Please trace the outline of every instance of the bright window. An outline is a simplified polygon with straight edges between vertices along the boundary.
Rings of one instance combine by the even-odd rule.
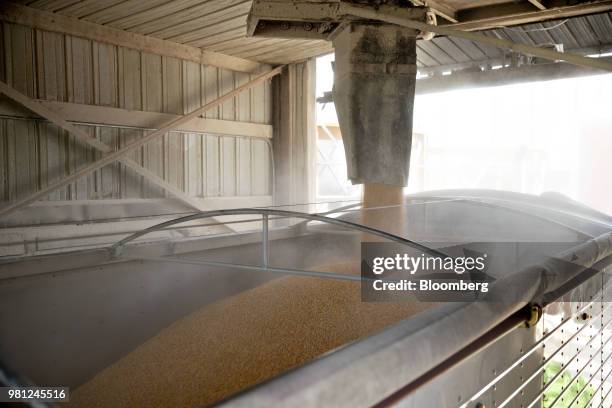
[[[494,189],[533,194],[555,191],[607,213],[612,213],[612,124],[609,113],[612,90],[612,75],[596,76],[454,91],[416,96],[414,114],[414,144],[411,162],[410,181],[407,192],[443,189]],[[324,199],[329,195],[359,196],[360,190],[346,181],[345,164],[335,110],[333,103],[318,104],[317,114],[319,155],[317,187],[318,199]],[[332,54],[317,59],[317,91],[318,97],[333,86]],[[335,141],[328,137],[325,128],[334,135]]]

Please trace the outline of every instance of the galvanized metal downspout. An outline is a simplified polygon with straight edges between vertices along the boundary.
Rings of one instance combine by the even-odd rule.
[[[416,41],[417,31],[387,24],[369,23],[350,23],[334,38],[335,57],[334,99],[346,154],[348,178],[354,183],[376,183],[402,187],[407,186],[412,134],[413,110],[416,75]]]

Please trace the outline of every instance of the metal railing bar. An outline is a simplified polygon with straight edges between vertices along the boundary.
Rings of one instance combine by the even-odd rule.
[[[605,378],[603,378],[599,385],[598,389],[594,390],[597,391],[600,389],[604,390],[603,389],[603,385],[605,384],[612,373],[612,368],[608,373]],[[611,352],[606,359],[600,366],[598,370],[602,370],[602,372],[605,365],[612,356],[612,352]],[[596,375],[595,374],[597,373],[595,373],[591,375],[591,376],[588,383],[582,388],[586,388],[586,385],[590,384],[593,379],[594,379]],[[585,406],[590,403],[595,396],[597,392],[596,391],[586,403]],[[602,400],[601,404],[604,404],[603,403],[612,389],[612,387],[611,386],[611,390],[608,391],[606,395]],[[573,401],[567,406],[571,406],[575,401]]]
[[[597,373],[592,373],[589,377],[589,379],[568,405],[568,407],[571,407],[584,392],[588,387],[592,381],[595,377]],[[612,351],[600,366],[599,365],[598,371],[605,365],[612,356]],[[589,401],[584,405],[586,406],[590,400],[594,397],[595,393],[589,397]],[[580,370],[583,371],[592,359],[592,357],[587,364]],[[575,379],[569,383],[566,389],[570,389],[569,388]],[[600,348],[601,349],[597,351],[603,351],[604,346],[607,345],[607,341],[606,344]],[[593,356],[593,358],[598,354],[596,352]],[[552,408],[552,404],[549,408]],[[580,374],[580,373],[576,375],[578,376]]]
[[[508,404],[511,399],[512,399],[524,388],[535,378],[542,372],[550,361],[554,357],[562,350],[578,335],[589,325],[585,324],[572,335],[561,347],[556,350],[530,375],[528,379],[521,384],[498,408],[502,408]]]
[[[142,230],[127,230],[129,231],[110,232],[61,237],[53,238],[39,238],[31,240],[25,240],[12,243],[0,243],[0,247],[8,247],[25,244],[33,244],[49,242],[62,241],[78,240],[90,238],[94,238],[116,236],[124,236],[133,234]],[[205,224],[190,225],[170,227],[160,229],[156,232],[163,231],[178,231],[186,229],[220,226],[228,224],[238,224],[256,222],[262,221],[259,219],[249,219],[245,220],[207,223]],[[198,236],[218,235],[220,234],[204,234]],[[257,229],[253,229],[254,232]]]
[[[579,378],[582,373],[598,354],[598,353],[603,351],[604,347],[608,345],[608,344],[612,338],[612,334],[605,342],[592,356],[583,366],[576,374],[567,385],[555,399],[552,403],[548,408],[554,407],[564,394],[570,389],[572,384]],[[576,398],[582,393],[587,385],[590,384],[590,380],[594,377],[591,374],[589,380],[568,406],[570,406],[574,403]],[[612,352],[607,356],[606,362],[612,356]]]
[[[238,269],[262,272],[268,272],[289,275],[312,277],[335,280],[354,281],[360,282],[362,280],[361,276],[350,275],[327,272],[308,271],[296,269],[286,268],[268,267],[229,263],[223,262],[198,260],[182,259],[171,257],[157,257],[135,256],[133,257],[128,257],[125,259],[136,260],[142,260],[160,262],[172,262],[186,264],[233,268]]]
[[[507,368],[499,374],[492,380],[475,394],[470,397],[466,402],[459,406],[459,408],[467,408],[468,404],[472,403],[482,396],[489,389],[496,384],[517,366],[528,358],[532,354],[558,330],[572,320],[572,318],[583,312],[593,305],[597,301],[591,301],[575,313],[570,316],[545,335],[539,340],[528,350],[522,356],[517,359]]]
[[[602,408],[604,403],[612,392],[612,384],[609,390],[608,390],[601,400],[600,404],[598,407],[598,408]],[[603,391],[603,384],[605,384],[612,373],[612,369],[611,369],[603,380],[602,380],[601,386]]]
[[[262,217],[262,263],[265,268],[268,268],[269,264],[269,224],[268,215],[264,214]]]
[[[445,257],[446,255],[441,252],[418,243],[381,230],[351,222],[328,217],[311,214],[283,210],[267,209],[256,209],[242,208],[240,209],[207,211],[164,222],[142,230],[127,237],[112,245],[110,249],[114,255],[117,255],[119,250],[127,243],[139,237],[166,227],[194,220],[215,217],[230,215],[266,215],[284,216],[292,218],[298,218],[324,222],[330,224],[360,231],[372,235],[429,253],[438,257]]]
[[[559,207],[552,207],[544,203],[538,203],[531,201],[520,201],[521,204],[528,206],[555,212],[560,214],[572,216],[586,220],[599,223],[610,224],[612,217],[602,213],[595,214],[586,214],[575,211],[580,208],[576,208],[574,203],[574,211],[567,208]],[[514,203],[513,199],[497,197],[489,197],[480,195],[476,196],[470,195],[457,195],[456,197],[462,198],[470,201],[479,200],[479,201],[486,200],[493,202],[497,202]],[[416,197],[431,198],[438,198],[449,197],[445,195],[420,195]],[[588,209],[592,212],[595,210]]]
[[[572,318],[586,310],[593,305],[597,301],[592,301],[588,303],[574,314],[570,316],[545,335],[539,340],[527,351],[519,358],[512,363],[508,368],[503,371],[481,389],[463,404],[458,408],[467,408],[468,404],[480,398],[484,393],[498,382],[517,366],[526,359],[534,352],[558,330],[572,320]]]
[[[379,280],[383,282],[398,282],[402,280],[398,279],[383,279],[364,277],[354,275],[342,274],[330,272],[309,271],[298,269],[290,268],[270,267],[238,264],[216,261],[209,261],[197,259],[166,257],[133,256],[135,257],[127,257],[124,259],[136,261],[140,260],[160,262],[172,262],[185,264],[210,266],[231,268],[261,272],[268,272],[280,274],[311,277],[334,280],[351,281],[358,282]]]
[[[109,236],[113,236],[130,235],[141,231],[141,229],[137,230],[133,230],[80,235],[55,238],[46,238],[30,240],[26,240],[13,243],[0,243],[0,247],[7,247],[24,244],[33,244],[45,242],[76,240],[88,238],[95,238]],[[256,222],[260,222],[261,218],[249,218],[251,219],[221,222],[210,222],[203,224],[190,225],[161,228],[156,231],[175,231],[194,228],[198,228],[218,226],[233,224],[244,224]],[[294,217],[271,217],[270,220],[274,220],[289,219]],[[180,215],[184,214],[193,215],[195,212],[188,212],[184,213],[176,213]],[[156,215],[157,216],[164,216],[166,214]],[[41,224],[42,226],[46,226],[46,224]],[[211,234],[201,235],[202,236],[210,235]]]
[[[555,374],[547,384],[543,387],[535,398],[531,402],[526,408],[531,408],[534,404],[538,402],[539,398],[545,393],[566,370],[570,363],[580,355],[584,350],[580,350],[574,354],[572,358],[567,362],[559,372]],[[596,334],[591,337],[587,343],[582,347],[585,347],[598,337],[597,334],[601,333],[605,329],[612,324],[612,320],[611,320]],[[605,343],[609,342],[612,337],[610,337]],[[598,351],[598,352],[602,350],[603,346]]]
[[[403,386],[373,406],[378,408],[395,406],[401,402],[409,395],[433,379],[442,374],[450,367],[455,366],[465,359],[465,356],[471,356],[476,354],[491,344],[498,339],[506,335],[518,326],[514,326],[516,317],[523,324],[526,320],[525,316],[521,317],[519,311],[502,322],[498,327],[504,326],[502,334],[497,329],[494,335],[492,330],[486,333],[460,351],[450,357],[445,361],[422,375],[410,383]],[[583,330],[591,325],[585,324],[574,333],[567,341],[570,342]],[[547,361],[549,361],[567,345],[565,345],[561,348],[556,350]],[[544,364],[530,379],[530,382],[545,366]],[[608,239],[608,233],[601,236]],[[495,339],[491,340],[491,336],[495,336]],[[524,388],[525,384],[520,387]],[[532,308],[527,307],[528,310]]]
[[[429,383],[470,357],[475,355],[493,344],[501,338],[522,326],[530,317],[531,309],[529,306],[525,306],[509,316],[496,326],[495,326],[462,349],[457,352],[410,383],[406,385],[372,406],[372,408],[386,408],[398,406],[409,395],[425,385]]]
[[[262,207],[253,207],[256,208],[275,209],[289,207],[296,208],[294,207],[343,203],[353,203],[322,212],[311,213],[317,215],[327,215],[337,213],[354,212],[369,211],[405,207],[417,205],[436,203],[442,203],[456,201],[465,201],[463,197],[455,198],[449,198],[427,197],[422,198],[406,196],[407,199],[417,201],[408,203],[388,205],[384,205],[365,207],[358,209],[350,209],[350,208],[362,206],[363,202],[358,199],[351,199],[327,201],[316,201],[303,203],[289,204],[281,204]]]
[[[262,220],[258,218],[251,218],[243,220],[210,222],[203,224],[174,227],[166,227],[158,229],[157,231],[166,231],[179,230],[191,228],[195,228],[236,224],[245,224]],[[310,215],[321,216],[341,212],[358,212],[383,209],[402,207],[402,205],[384,206],[371,207],[355,210],[343,210],[340,208],[348,208],[363,205],[359,202],[322,213],[314,213]],[[92,235],[86,235],[75,237],[62,238],[62,240],[86,238],[91,237],[135,234],[142,230],[134,231],[115,232]],[[191,216],[203,213],[186,212],[181,213],[161,214],[155,216],[178,215],[182,215]],[[295,218],[295,216],[285,216],[277,216],[268,218],[272,221]],[[277,207],[287,207],[285,205],[276,206],[256,207],[252,210],[262,210],[273,209]],[[336,202],[313,202],[311,203],[299,204],[296,206],[305,205],[318,205],[334,203]],[[306,220],[291,227],[307,223],[313,220]],[[28,243],[45,242],[41,240],[25,241]],[[457,200],[450,199],[448,200],[442,200],[439,202],[453,201]],[[0,244],[0,246],[10,246],[10,244]],[[54,241],[58,239],[50,239],[50,241]],[[344,228],[352,228],[346,226]]]
[[[356,203],[351,204],[323,212],[317,213],[313,214],[320,215],[327,215],[339,213],[351,213],[367,211],[373,211],[377,210],[399,208],[407,207],[415,205],[450,202],[455,201],[466,201],[462,198],[449,198],[447,199],[436,199],[428,201],[421,201],[417,203],[405,204],[386,205],[369,207],[363,207],[363,204],[361,201]],[[304,224],[310,222],[307,220],[295,225]],[[352,209],[351,208],[361,206],[363,208],[357,209]],[[327,204],[324,202],[320,204]],[[282,205],[277,207],[283,207]]]
[[[188,211],[172,212],[157,214],[151,214],[139,216],[132,216],[108,218],[88,220],[80,220],[76,221],[80,224],[93,224],[111,222],[117,222],[127,220],[153,218],[157,217],[182,216],[198,213],[198,211]],[[325,201],[304,203],[289,205],[274,205],[258,207],[253,208],[271,208],[294,207],[316,205],[321,205],[341,203],[354,201],[356,200],[343,200],[341,201]],[[5,229],[12,229],[30,227],[37,227],[65,225],[71,225],[75,223],[75,220],[70,222],[54,222],[30,224],[18,225],[12,225],[1,227]],[[220,224],[238,223],[242,221],[230,221]],[[194,198],[201,198],[205,199],[210,197],[204,196],[197,196]],[[360,201],[357,203],[346,207],[361,205]],[[80,200],[72,200],[76,206]],[[376,207],[371,208],[376,209]]]
[[[352,231],[344,229],[336,229],[327,227],[323,230],[315,229],[310,229],[307,231],[311,231],[317,233],[331,234],[342,235],[356,235],[360,234],[360,233],[356,231]]]
[[[436,203],[450,202],[455,201],[465,201],[461,199],[448,199],[444,200],[439,200],[425,201],[417,203],[407,204],[390,205],[371,207],[363,207],[363,203],[359,203],[351,205],[344,206],[339,208],[324,212],[318,213],[312,213],[318,215],[322,215],[339,214],[337,213],[343,214],[362,213],[367,211],[371,211],[385,209],[402,208],[406,208],[413,205],[418,205]],[[306,227],[310,220],[306,220],[293,225],[292,228],[298,229]],[[361,208],[357,209],[349,209],[352,207],[356,207],[361,205]]]
[[[182,216],[189,215],[197,213],[197,211],[182,211],[178,212],[172,212],[156,214],[150,214],[139,216],[134,216],[118,217],[98,219],[63,222],[52,222],[31,224],[15,225],[9,225],[1,227],[4,229],[12,229],[32,227],[60,226],[65,225],[72,225],[76,222],[79,224],[97,224],[111,222],[115,222],[147,219],[151,219],[157,217]],[[402,206],[403,205],[369,207],[356,210],[346,211],[341,209],[346,208],[354,207],[363,205],[361,201],[352,199],[353,200],[321,201],[317,201],[288,205],[283,204],[257,207],[252,208],[263,208],[268,209],[288,207],[312,206],[341,203],[357,201],[356,203],[340,207],[336,209],[314,214],[323,215],[332,214],[338,212],[355,212],[373,210]],[[419,202],[418,204],[423,204],[453,201],[457,201],[454,199],[449,199],[445,200],[435,200]],[[230,221],[222,223],[212,223],[209,225],[218,225],[240,223],[249,221]],[[81,200],[73,200],[76,205]],[[195,197],[198,198],[209,198],[205,196]],[[410,206],[415,204],[406,204]],[[136,232],[135,230],[128,233]],[[257,219],[252,220],[257,222]]]
[[[10,247],[18,245],[43,243],[47,242],[80,240],[84,239],[93,238],[117,236],[126,236],[142,231],[140,230],[133,230],[114,232],[104,232],[92,234],[87,234],[54,238],[39,238],[31,240],[27,240],[11,243],[0,243],[0,247]],[[219,226],[234,224],[245,224],[262,221],[260,218],[248,218],[250,219],[221,222],[210,222],[202,224],[168,227],[160,229],[156,231],[177,231],[181,230],[199,228]],[[326,230],[321,232],[333,234],[334,233],[342,234],[351,233],[345,229],[341,230]],[[270,217],[270,221],[294,218],[292,217]],[[167,214],[170,215],[175,215],[194,214],[194,212],[184,212],[186,213]],[[292,228],[302,224],[308,223],[310,221],[305,221],[292,226]],[[150,217],[166,216],[166,214],[161,214]],[[41,226],[54,225],[56,224],[41,224]],[[205,236],[213,234],[204,234],[198,236]],[[257,230],[254,227],[253,231]]]
[[[519,214],[534,219],[545,221],[559,226],[581,235],[588,238],[593,238],[592,236],[560,221],[539,214],[535,214],[524,209],[509,207],[510,206],[495,205],[495,203],[476,200],[471,200],[466,198],[462,198],[467,202],[485,207],[493,208],[502,209],[515,214]],[[496,200],[499,201],[505,201],[503,200]]]

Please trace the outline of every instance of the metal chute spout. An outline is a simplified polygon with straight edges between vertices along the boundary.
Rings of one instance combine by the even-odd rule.
[[[364,183],[377,183],[399,186],[407,186],[411,147],[416,70],[416,31],[387,24],[350,23],[334,39],[335,53],[335,82],[333,94],[346,153],[348,178],[355,184]]]

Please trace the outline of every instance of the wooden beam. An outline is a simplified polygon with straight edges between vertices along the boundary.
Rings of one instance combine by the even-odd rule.
[[[37,102],[13,88],[4,82],[0,80],[0,92],[29,110],[54,123],[63,129],[72,134],[83,142],[100,151],[106,153],[111,151],[111,148],[77,128],[62,117],[43,105]]]
[[[436,15],[440,16],[453,23],[458,22],[456,10],[453,9],[439,2],[431,1],[427,1],[427,6],[431,8]]]
[[[121,30],[42,10],[3,1],[0,5],[0,20],[48,31],[57,32],[100,42],[165,56],[178,58],[206,65],[242,72],[253,72],[260,68],[260,64],[254,61],[210,51],[206,51],[195,47]]]
[[[78,122],[105,126],[133,127],[154,130],[163,124],[182,116],[173,114],[131,110],[101,106],[42,100],[33,100],[70,122]],[[255,137],[268,139],[272,138],[272,125],[247,122],[202,118],[197,117],[179,126],[176,130],[181,131],[199,133],[210,133],[227,135]],[[21,109],[11,104],[2,104],[0,99],[0,115],[16,116],[26,118],[34,118],[28,110]]]
[[[456,72],[450,75],[436,76],[429,78],[423,78],[416,81],[416,94],[419,95],[438,92],[443,92],[455,90],[508,85],[521,83],[546,81],[585,76],[606,74],[604,71],[572,65],[565,63],[548,63],[544,64],[535,64],[512,68],[504,68],[475,72]]]
[[[50,121],[71,134],[84,143],[103,153],[108,153],[112,151],[111,148],[68,122],[62,117],[38,102],[19,92],[0,80],[0,92],[19,103],[28,109],[42,117]],[[189,206],[199,211],[204,211],[209,210],[198,199],[190,196],[172,184],[159,177],[158,175],[143,167],[131,159],[124,157],[117,159],[123,164],[145,178],[168,192]]]
[[[186,206],[179,200],[173,197],[165,198],[144,199],[140,198],[70,200],[54,201],[56,200],[38,201],[23,209],[20,212],[4,218],[0,222],[0,228],[13,227],[52,227],[56,224],[63,225],[71,225],[75,223],[91,223],[113,221],[134,218],[168,216],[173,217],[185,215]],[[260,196],[230,196],[198,197],[204,206],[212,210],[238,208],[273,206],[272,195],[262,195]]]
[[[412,0],[412,3],[417,6],[425,6],[425,3],[427,3],[427,7],[431,9],[435,15],[442,17],[452,23],[458,23],[457,11],[442,3],[434,1],[416,0]]]
[[[103,153],[108,153],[112,151],[110,147],[84,132],[67,121],[64,118],[43,105],[16,90],[0,80],[0,93],[4,94],[33,112],[50,121],[71,134],[84,143]],[[125,164],[131,167],[132,163],[129,161],[123,164]],[[134,164],[139,165],[133,162]]]
[[[441,76],[445,73],[451,72],[464,73],[470,71],[478,73],[478,72],[488,70],[494,66],[503,66],[509,62],[508,56],[504,57],[490,58],[457,63],[426,67],[419,67],[418,70],[419,74],[429,76]],[[590,47],[583,47],[567,49],[563,51],[584,56],[593,55],[607,54],[612,52],[612,44],[601,44],[601,45]],[[522,64],[521,66],[526,66],[526,64]]]
[[[608,12],[612,10],[612,0],[596,0],[587,3],[583,3],[575,5],[567,5],[559,4],[556,6],[548,5],[548,8],[541,10],[534,10],[530,3],[523,2],[515,3],[511,2],[470,9],[461,10],[457,12],[459,23],[443,25],[446,27],[468,31],[483,30],[508,26],[540,22],[553,19],[567,18],[591,14]]]
[[[197,109],[186,115],[170,121],[154,132],[130,143],[117,151],[109,153],[100,159],[32,194],[0,209],[0,217],[8,214],[43,197],[56,190],[65,186],[94,171],[122,158],[131,152],[143,146],[153,140],[173,130],[188,121],[198,117],[203,113],[219,105],[244,91],[281,73],[285,66],[281,66],[261,75]]]
[[[458,37],[477,42],[484,43],[501,48],[554,61],[561,60],[575,65],[599,69],[602,70],[612,72],[612,63],[600,59],[585,57],[568,53],[563,53],[524,44],[515,43],[507,40],[485,36],[480,34],[458,30],[458,29],[430,25],[425,23],[396,16],[395,14],[381,7],[379,11],[369,8],[343,4],[342,9],[348,15],[375,20],[383,21],[388,23],[419,30],[431,32],[442,35]]]

